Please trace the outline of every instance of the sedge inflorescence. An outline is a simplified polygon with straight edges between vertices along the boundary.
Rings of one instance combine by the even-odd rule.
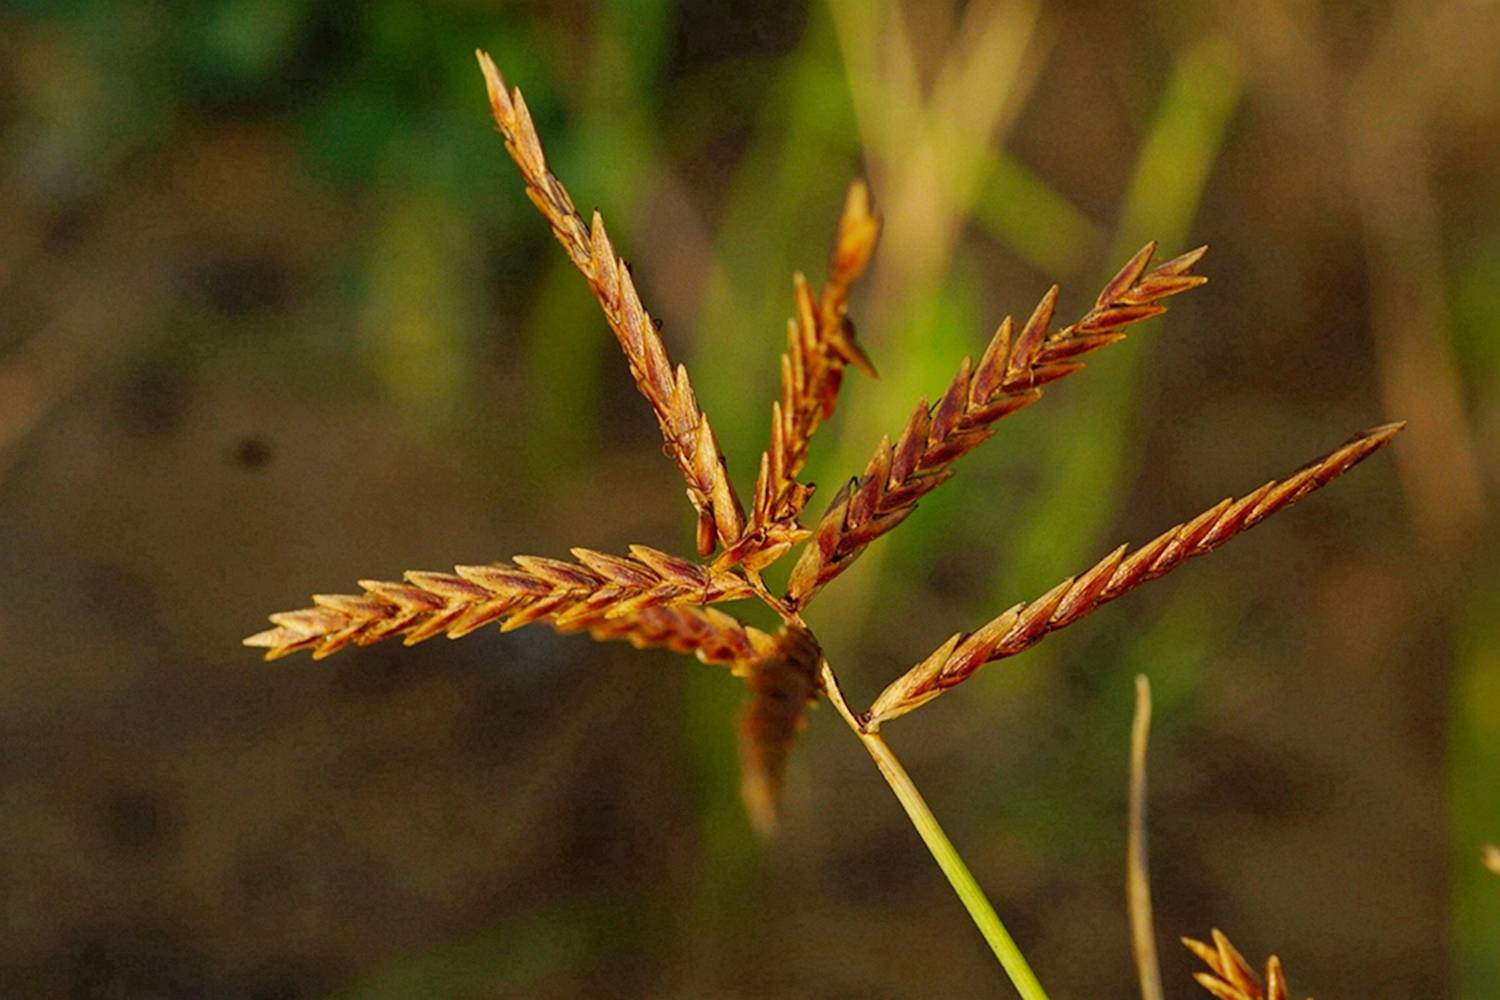
[[[1154,242],[1130,257],[1077,320],[1057,326],[1058,287],[1047,290],[1023,324],[1004,318],[975,363],[966,357],[936,403],[921,399],[895,440],[886,437],[816,520],[804,516],[815,489],[800,479],[813,435],[833,411],[847,368],[875,375],[848,314],[850,292],[874,255],[882,224],[863,181],[851,183],[837,224],[826,280],[819,290],[797,274],[768,446],[760,459],[748,509],[740,499],[708,416],[698,402],[686,368],[674,362],[598,212],[585,219],[550,167],[524,99],[483,52],[478,54],[495,123],[534,203],[594,295],[661,430],[665,450],[682,474],[697,519],[695,559],[636,544],[624,555],[574,548],[572,561],[521,555],[504,562],[459,566],[452,572],[409,571],[401,581],[360,580],[361,594],[316,594],[311,607],[270,615],[273,627],[243,640],[273,659],[303,650],[318,657],[400,636],[408,646],[439,635],[457,638],[494,623],[505,631],[534,623],[646,648],[665,648],[727,667],[746,682],[751,696],[739,722],[744,797],[754,824],[765,831],[773,827],[786,759],[811,705],[822,695],[838,698],[833,674],[801,612],[874,541],[911,515],[921,498],[953,476],[957,461],[993,436],[998,421],[1040,400],[1045,387],[1082,369],[1085,355],[1123,340],[1132,328],[1167,311],[1167,300],[1208,280],[1195,271],[1206,247],[1157,263]],[[1389,442],[1402,425],[1388,424],[1365,431],[1296,472],[1210,509],[1133,550],[1122,545],[1091,568],[968,633],[956,634],[887,687],[866,712],[846,712],[849,722],[867,734],[968,679],[986,663],[1016,654],[1126,592],[1212,549],[1328,483]],[[782,626],[772,635],[715,606],[748,599],[761,601],[777,613]],[[787,586],[778,594],[765,584],[761,571],[800,546]]]

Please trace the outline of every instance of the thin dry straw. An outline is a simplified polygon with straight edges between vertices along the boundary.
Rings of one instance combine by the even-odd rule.
[[[1125,337],[1129,326],[1167,311],[1161,300],[1203,284],[1207,278],[1189,272],[1207,250],[1201,247],[1147,271],[1156,248],[1154,241],[1141,249],[1100,292],[1093,307],[1080,321],[1056,331],[1050,331],[1059,288],[1051,287],[1015,338],[1010,316],[1003,321],[976,367],[966,357],[942,398],[930,409],[925,399],[920,402],[895,447],[884,438],[862,474],[847,485],[820,520],[789,581],[786,599],[792,608],[804,606],[810,597],[851,564],[869,543],[902,522],[915,508],[918,500],[953,475],[955,461],[993,435],[993,423],[1039,400],[1043,386],[1082,368],[1081,356]]]
[[[551,172],[520,89],[508,91],[500,72],[487,54],[478,50],[477,57],[485,78],[493,117],[527,186],[527,192],[580,272],[585,276],[626,356],[637,387],[653,408],[666,444],[666,451],[675,459],[688,484],[688,495],[699,515],[697,543],[701,556],[712,553],[716,540],[727,547],[740,538],[744,524],[743,510],[727,473],[726,462],[706,416],[699,408],[684,366],[673,367],[655,323],[640,301],[628,265],[615,254],[598,211],[586,222],[562,184]]]
[[[541,619],[564,631],[588,630],[602,637],[632,639],[666,629],[662,638],[670,639],[673,622],[660,616],[634,621],[645,612],[673,605],[697,605],[748,597],[753,593],[746,581],[736,573],[717,571],[645,546],[632,546],[629,558],[578,548],[573,550],[577,563],[532,556],[516,556],[510,564],[458,566],[455,573],[409,571],[402,582],[364,580],[360,595],[314,595],[314,607],[273,614],[269,619],[276,627],[246,638],[244,645],[267,648],[267,660],[309,649],[318,660],[351,645],[367,645],[400,635],[408,646],[443,633],[454,639],[496,622],[507,631]],[[705,623],[683,619],[695,628]]]
[[[806,724],[807,712],[819,693],[818,671],[823,653],[807,629],[793,626],[783,628],[776,638],[776,649],[770,654],[746,665],[745,675],[750,693],[737,725],[742,773],[741,793],[750,821],[758,833],[767,837],[776,831],[787,759],[794,744]]]
[[[781,359],[780,397],[773,405],[770,447],[762,457],[747,531],[741,542],[720,556],[720,563],[742,562],[753,571],[769,564],[808,535],[798,519],[813,490],[796,479],[805,464],[812,434],[832,414],[846,365],[852,365],[874,378],[874,367],[856,341],[854,326],[847,316],[848,297],[853,284],[866,269],[881,233],[881,218],[872,211],[868,187],[858,179],[848,189],[830,257],[828,280],[816,298],[802,273],[794,275],[795,316],[788,321],[788,347]]]
[[[1404,425],[1396,422],[1365,431],[1332,452],[1308,464],[1285,479],[1270,482],[1240,499],[1227,499],[1187,523],[1177,525],[1127,556],[1128,546],[1119,547],[1082,575],[1067,579],[1036,600],[1016,605],[972,634],[957,634],[888,687],[870,708],[869,723],[875,726],[909,712],[969,677],[987,663],[1019,653],[1056,630],[1070,624],[1143,583],[1163,575],[1190,558],[1203,554],[1330,482],[1388,443]]]
[[[1149,681],[1144,675],[1137,675],[1135,708],[1132,726],[1130,758],[1129,811],[1127,855],[1127,901],[1133,953],[1143,1000],[1165,1000],[1154,933],[1150,886],[1146,832],[1147,775],[1146,770],[1148,741],[1151,718],[1151,695]]]
[[[1289,1000],[1288,988],[1279,958],[1273,954],[1267,959],[1264,982],[1256,973],[1227,937],[1216,928],[1211,933],[1213,944],[1209,944],[1192,938],[1182,937],[1182,943],[1211,968],[1211,972],[1195,972],[1194,978],[1205,990],[1221,1000]]]

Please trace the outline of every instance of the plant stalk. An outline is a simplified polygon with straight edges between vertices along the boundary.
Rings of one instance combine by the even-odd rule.
[[[902,764],[880,734],[865,727],[849,709],[826,659],[820,667],[825,692],[845,721],[856,734],[905,810],[910,820],[1023,1000],[1048,1000],[1047,994],[993,907],[940,825]]]
[[[860,733],[860,739],[907,813],[912,823],[1021,996],[1025,1000],[1047,1000],[1047,995],[1016,944],[904,768],[879,733]]]
[[[1130,758],[1129,819],[1127,847],[1127,903],[1133,950],[1143,1000],[1165,1000],[1155,939],[1149,876],[1146,824],[1147,779],[1146,766],[1147,748],[1151,718],[1151,697],[1149,681],[1144,675],[1137,675],[1135,711],[1132,726]]]

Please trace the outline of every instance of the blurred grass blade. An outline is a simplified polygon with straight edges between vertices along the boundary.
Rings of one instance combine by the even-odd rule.
[[[1500,972],[1500,889],[1493,876],[1474,860],[1477,847],[1500,834],[1500,635],[1493,624],[1500,619],[1500,581],[1492,576],[1477,586],[1460,631],[1451,689],[1447,755],[1453,937],[1455,995],[1466,997],[1490,996]]]
[[[1044,483],[1013,523],[1026,526],[1011,539],[1011,557],[1005,581],[996,580],[996,591],[1043,585],[1060,563],[1070,566],[1095,549],[1122,492],[1135,428],[1130,416],[1138,385],[1159,343],[1149,338],[1095,362],[1088,387],[1070,399],[1071,406],[1037,429],[1036,453],[1048,456],[1038,467]],[[1227,43],[1213,37],[1189,48],[1178,59],[1134,171],[1110,263],[1123,258],[1148,238],[1157,237],[1168,255],[1179,252],[1198,208],[1209,173],[1216,160],[1241,91],[1240,69]]]
[[[1119,232],[1111,259],[1128,253],[1148,237],[1158,238],[1169,249],[1184,241],[1195,216],[1209,175],[1223,145],[1229,121],[1238,104],[1242,85],[1241,72],[1234,49],[1222,38],[1212,36],[1186,49],[1176,62],[1155,123],[1146,140],[1135,167],[1119,225]]]
[[[1164,996],[1156,945],[1150,890],[1146,822],[1147,780],[1146,763],[1152,705],[1150,684],[1145,675],[1137,675],[1135,680],[1136,696],[1131,735],[1127,867],[1127,901],[1133,953],[1143,1000],[1163,1000]]]
[[[988,166],[987,177],[974,203],[975,222],[1042,270],[1055,275],[1074,274],[1087,254],[1104,244],[1103,229],[1086,214],[1003,150],[995,154]]]

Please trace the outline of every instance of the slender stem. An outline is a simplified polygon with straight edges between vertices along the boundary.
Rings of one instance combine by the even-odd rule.
[[[1046,1000],[1047,995],[1019,949],[955,848],[942,829],[904,768],[879,733],[861,733],[861,740],[902,805],[929,850],[1021,996],[1026,1000]]]
[[[778,615],[786,626],[806,629],[806,624],[799,612],[791,607],[784,601],[774,595],[766,585],[758,571],[745,569],[744,575],[756,596],[769,608]]]
[[[1127,902],[1133,950],[1143,1000],[1163,1000],[1164,995],[1155,940],[1149,879],[1146,825],[1147,778],[1146,769],[1147,748],[1151,717],[1151,696],[1149,683],[1145,675],[1137,675],[1135,711],[1132,726],[1130,758],[1129,815],[1127,850]]]
[[[820,668],[825,692],[841,716],[859,738],[907,813],[909,818],[1023,1000],[1047,1000],[1047,994],[997,914],[899,760],[880,734],[865,727],[849,709],[830,666],[825,659]]]

